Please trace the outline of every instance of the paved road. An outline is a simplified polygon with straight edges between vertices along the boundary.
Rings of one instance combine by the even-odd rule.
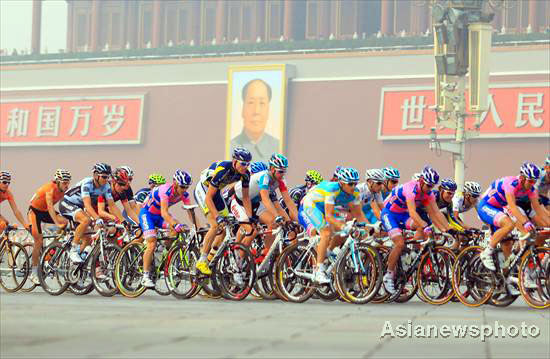
[[[0,291],[0,355],[2,359],[12,357],[116,357],[271,358],[275,357],[292,358],[312,357],[319,358],[419,358],[459,357],[464,358],[550,358],[550,311],[539,311],[528,308],[521,300],[507,308],[467,308],[456,302],[438,307],[415,301],[404,304],[370,304],[359,306],[338,302],[327,303],[317,300],[297,304],[249,299],[239,302],[198,298],[182,301],[148,292],[136,300],[120,297],[104,298],[94,293],[83,297],[78,297],[68,293],[55,298],[36,290],[31,293],[10,294]],[[482,342],[480,337],[444,338],[399,337],[397,325],[407,324],[410,319],[411,326],[442,325],[493,325],[496,320],[507,329],[516,325],[520,331],[516,337],[497,338],[491,337]],[[536,337],[522,337],[521,327],[522,321],[527,326],[536,325],[540,331]],[[384,329],[394,331],[395,336],[380,337]]]

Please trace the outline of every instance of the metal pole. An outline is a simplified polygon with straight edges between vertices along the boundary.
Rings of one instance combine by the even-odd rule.
[[[465,165],[464,161],[465,155],[465,145],[466,141],[465,126],[466,109],[465,98],[465,84],[466,78],[462,76],[458,78],[458,88],[459,100],[457,105],[458,109],[456,113],[456,123],[457,125],[455,134],[455,138],[459,151],[453,154],[455,162],[455,180],[457,184],[459,193],[463,192],[464,183]]]

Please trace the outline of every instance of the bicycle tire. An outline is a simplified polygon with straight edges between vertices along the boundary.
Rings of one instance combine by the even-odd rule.
[[[455,261],[452,272],[452,279],[451,281],[455,295],[462,304],[469,307],[478,307],[486,303],[491,297],[495,289],[496,281],[494,274],[486,269],[479,259],[479,255],[484,249],[479,246],[471,246],[465,248],[460,252]],[[481,287],[484,284],[489,286],[489,288]],[[463,284],[466,288],[462,288]]]
[[[308,242],[299,242],[285,249],[278,260],[276,266],[276,281],[282,295],[290,302],[301,303],[306,301],[313,296],[317,289],[312,279],[297,276],[294,269],[298,262],[303,251],[307,250]],[[309,248],[308,253],[304,253],[304,257],[301,262],[303,263],[305,272],[303,273],[313,276],[313,272],[316,265],[316,251]]]
[[[449,248],[442,246],[437,246],[433,248],[433,255],[437,263],[437,267],[435,269],[429,252],[424,255],[420,260],[419,266],[417,272],[418,294],[428,303],[434,305],[443,305],[450,301],[454,294],[451,281],[452,275],[452,269],[456,256]],[[428,288],[434,288],[435,285],[436,293],[429,293]]]
[[[135,298],[141,295],[146,289],[145,287],[141,285],[141,280],[143,276],[143,244],[138,242],[131,242],[122,249],[116,260],[115,269],[115,277],[116,285],[122,295],[129,298]]]
[[[54,296],[57,296],[65,292],[68,288],[70,284],[66,275],[67,267],[69,260],[69,254],[67,250],[66,245],[60,242],[53,242],[46,247],[41,255],[38,268],[38,275],[41,287],[47,293]],[[53,287],[54,282],[55,283],[59,284],[58,288]]]
[[[230,300],[240,301],[244,299],[249,295],[256,280],[256,271],[254,258],[245,244],[233,242],[228,245],[222,256],[219,257],[216,263],[215,271],[221,291],[223,297]],[[236,274],[242,275],[242,285],[236,278]],[[237,264],[237,269],[232,261],[238,261],[240,256],[240,263]],[[239,273],[231,273],[236,269]]]
[[[32,252],[34,248],[34,244],[32,243],[26,243],[22,245],[25,249],[29,258],[30,264],[30,268],[29,277],[26,281],[24,286],[19,290],[22,292],[27,292],[25,293],[32,292],[38,285],[33,282],[30,277],[30,275],[32,272]]]
[[[91,275],[94,288],[99,294],[105,297],[111,297],[120,292],[119,291],[116,285],[114,271],[116,260],[122,249],[117,244],[111,243],[104,246],[103,254],[104,258],[100,258],[102,254],[98,247],[91,260]],[[101,267],[101,272],[106,276],[106,280],[100,280],[98,277],[98,267]]]
[[[20,243],[8,241],[4,241],[4,245],[0,251],[0,267],[4,273],[0,273],[0,286],[5,290],[10,293],[16,292],[23,287],[29,275],[30,269],[30,262],[27,254],[24,248]],[[4,274],[10,274],[13,282],[13,286],[6,280],[7,278]],[[7,258],[3,258],[5,254]]]
[[[535,253],[531,250],[526,251],[522,257],[519,267],[519,286],[522,297],[529,306],[535,309],[545,309],[550,307],[550,287],[548,282],[550,282],[550,260],[546,258],[550,257],[550,248],[546,247],[535,247]],[[526,273],[530,270],[536,274],[536,280],[537,288],[527,288],[525,285]],[[542,262],[539,256],[543,257]]]
[[[347,301],[354,304],[365,304],[372,300],[376,295],[381,284],[381,277],[379,269],[379,264],[371,246],[365,243],[359,243],[356,247],[356,252],[361,265],[359,269],[364,269],[364,272],[357,272],[353,260],[353,254],[351,248],[347,249],[345,254],[339,260],[336,267],[336,276],[337,287],[340,291],[340,295]]]
[[[170,292],[176,299],[189,299],[194,297],[201,290],[196,279],[196,262],[198,261],[200,254],[196,248],[189,248],[183,244],[178,244],[169,251],[168,256],[168,261],[166,277]],[[186,281],[189,282],[189,289],[182,288],[181,283]]]

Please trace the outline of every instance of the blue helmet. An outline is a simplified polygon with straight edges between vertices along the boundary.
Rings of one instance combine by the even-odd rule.
[[[446,178],[441,181],[440,188],[441,189],[453,192],[457,190],[457,186],[456,182],[452,179],[450,178]]]
[[[435,169],[434,169],[430,166],[425,166],[421,174],[421,179],[422,177],[425,183],[432,185],[436,185],[439,181],[439,175]]]
[[[338,172],[345,167],[341,166],[336,166],[335,170],[333,174],[333,177],[337,177],[338,179]]]
[[[538,179],[540,176],[540,172],[541,174],[540,168],[536,165],[535,164],[528,162],[524,162],[520,169],[520,174],[524,176],[529,179]]]
[[[181,170],[176,170],[175,175],[174,173],[173,179],[178,185],[183,186],[190,186],[192,182],[192,178],[188,172]]]
[[[394,179],[400,179],[400,174],[399,170],[391,166],[389,167],[383,168],[382,173],[383,171],[384,176],[389,180]]]
[[[338,179],[343,182],[347,183],[354,182],[358,182],[360,177],[358,172],[356,169],[352,168],[342,168],[338,171],[337,175]]]
[[[270,159],[269,161],[269,165],[275,168],[281,169],[285,169],[288,168],[288,161],[286,157],[284,155],[280,154],[273,154]]]
[[[243,161],[246,162],[250,162],[252,158],[250,151],[243,147],[236,147],[233,149],[232,158],[235,160]]]
[[[252,174],[260,172],[268,169],[268,166],[263,162],[258,161],[256,162],[251,163],[250,170],[250,171]]]

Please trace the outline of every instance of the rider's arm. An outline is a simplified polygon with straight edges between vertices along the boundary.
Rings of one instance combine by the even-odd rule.
[[[28,229],[29,228],[29,224],[27,222],[24,218],[17,206],[13,197],[7,198],[13,213],[17,219],[24,227]]]
[[[440,231],[445,232],[449,230],[449,224],[448,222],[439,209],[435,201],[431,201],[425,205],[428,213],[434,224]]]
[[[422,219],[416,210],[416,204],[414,199],[410,199],[408,197],[406,201],[408,211],[410,215],[410,216],[418,227],[423,228],[427,226],[427,223],[423,220]]]
[[[350,203],[349,206],[352,217],[357,219],[359,222],[363,222],[367,223],[368,222],[366,218],[362,209],[362,207],[360,204]]]
[[[296,207],[296,205],[294,201],[290,196],[290,195],[287,190],[282,191],[281,189],[281,195],[286,206],[289,211],[290,217],[293,221],[297,221],[298,219],[298,211]]]
[[[341,231],[345,224],[346,223],[336,220],[334,217],[334,204],[326,203],[325,201],[325,218],[328,223],[335,227],[337,231]]]
[[[53,199],[54,189],[51,190],[45,193],[45,198],[47,206],[47,209],[50,216],[54,222],[55,225],[59,227],[63,226],[65,224],[60,223],[58,219],[57,214],[54,207]]]
[[[99,219],[100,217],[93,207],[92,204],[91,198],[88,196],[82,196],[82,198],[84,205],[85,210],[88,214],[90,216],[95,220]]]
[[[120,210],[116,205],[113,199],[111,198],[106,198],[106,199],[110,212],[115,216],[122,222],[126,219],[122,216],[122,214]]]
[[[161,201],[161,215],[162,217],[170,226],[172,228],[177,224],[179,223],[172,217],[168,211],[168,200],[162,198]]]
[[[514,217],[518,220],[520,225],[523,227],[524,224],[529,221],[529,219],[521,213],[516,204],[516,198],[513,192],[505,192],[505,196],[508,204],[507,205],[508,209]]]
[[[544,226],[550,226],[550,217],[548,212],[540,203],[540,202],[537,195],[536,197],[530,198],[530,200],[532,207],[535,211],[536,214],[540,217],[542,221]]]
[[[278,213],[272,201],[271,200],[269,190],[264,189],[260,189],[260,197],[263,204],[267,210],[273,217],[277,217]],[[244,187],[243,189],[243,198],[244,196]]]
[[[98,214],[101,218],[110,220],[115,221],[117,217],[107,211],[106,208],[106,203],[103,197],[101,195],[98,199]]]
[[[139,219],[138,218],[137,213],[131,203],[134,202],[135,205],[135,201],[131,200],[133,201],[122,201],[122,204],[127,214],[135,223],[139,223]]]
[[[380,205],[377,201],[373,200],[372,200],[370,204],[372,210],[375,216],[378,220],[380,220],[381,214]]]

